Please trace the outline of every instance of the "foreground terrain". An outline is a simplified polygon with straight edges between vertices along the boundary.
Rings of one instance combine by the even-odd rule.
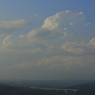
[[[86,84],[82,84],[74,86],[65,87],[61,88],[63,87],[59,88],[48,88],[36,87],[32,87],[18,86],[14,86],[6,84],[0,84],[0,95],[94,95],[95,93],[95,83],[90,83]]]

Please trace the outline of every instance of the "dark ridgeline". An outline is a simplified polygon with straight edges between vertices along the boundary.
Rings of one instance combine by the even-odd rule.
[[[48,90],[48,88],[46,89],[42,89],[36,88],[37,89],[33,88],[26,87],[20,86],[13,86],[2,84],[0,84],[0,95],[95,95],[95,83],[87,83],[89,84],[84,84],[73,86],[67,87],[63,89],[68,89],[66,91],[64,90],[58,90],[61,88],[57,89],[54,89],[56,90],[52,89],[50,91],[50,87]],[[75,92],[69,89],[74,89],[72,90],[77,89],[79,89],[75,91]]]

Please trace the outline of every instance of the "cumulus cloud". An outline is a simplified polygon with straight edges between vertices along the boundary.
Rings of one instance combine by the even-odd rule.
[[[10,70],[13,68],[17,68],[22,69],[27,68],[32,68],[37,66],[37,68],[45,68],[48,70],[54,70],[59,71],[59,70],[63,71],[63,70],[67,71],[71,71],[70,72],[79,70],[79,68],[82,69],[83,72],[85,67],[88,71],[85,70],[86,74],[87,74],[92,67],[93,71],[94,73],[94,69],[93,67],[95,67],[94,62],[95,64],[95,39],[94,35],[90,35],[90,38],[88,39],[90,33],[92,33],[88,31],[93,27],[89,27],[92,26],[86,27],[90,24],[86,22],[86,16],[81,12],[72,12],[68,10],[67,11],[61,12],[59,12],[52,16],[48,17],[45,19],[43,24],[41,27],[34,29],[33,29],[28,33],[25,35],[20,35],[17,37],[10,35],[9,35],[3,39],[2,44],[2,45],[0,48],[0,52],[4,52],[4,55],[2,59],[0,56],[0,59],[3,63],[3,58],[5,59],[4,62],[4,63],[8,63],[10,65],[3,65],[9,68]],[[25,24],[25,26],[30,23],[25,21],[26,20],[22,20],[20,21],[7,22],[4,24],[0,25],[0,27],[3,26],[5,30],[6,29],[10,29],[23,27]],[[6,24],[6,23],[10,23],[10,25]],[[93,34],[95,34],[93,31],[92,30]],[[13,64],[14,62],[15,59],[15,64]]]
[[[62,45],[62,49],[68,52],[75,53],[76,54],[80,54],[84,52],[86,50],[81,46],[83,45],[77,42],[67,42]],[[83,46],[85,46],[84,44]]]
[[[77,41],[72,41],[74,42],[68,41],[61,46],[61,49],[71,54],[78,55],[82,55],[80,56],[85,55],[90,55],[94,54],[95,56],[95,46],[93,40],[94,38],[89,41],[91,42]]]
[[[8,21],[0,21],[0,34],[5,34],[10,33],[14,31],[25,27],[31,24],[31,22],[27,21],[24,19],[19,19],[21,20]]]
[[[66,55],[62,56],[58,55],[59,56],[48,57],[42,58],[42,59],[38,61],[38,65],[40,65],[50,69],[57,69],[61,70],[59,69],[71,70],[75,68],[82,67],[80,68],[89,67],[91,65],[95,66],[94,62],[95,62],[94,58],[95,56],[64,56]]]
[[[86,19],[85,15],[81,12],[78,12],[74,13],[68,10],[68,11],[63,12],[59,12],[54,15],[49,17],[44,20],[44,24],[41,27],[34,29],[31,31],[26,35],[25,36],[21,35],[22,36],[30,39],[31,41],[29,42],[38,42],[49,45],[49,46],[53,44],[55,46],[59,47],[61,46],[67,41],[81,40],[84,39],[84,40],[87,39],[88,35],[89,37],[89,34],[84,37],[85,33],[86,33],[90,32],[86,30],[87,27],[84,26],[88,23],[84,20]],[[80,48],[81,52],[85,50],[82,48]],[[79,49],[78,47],[76,51]]]
[[[3,41],[3,47],[6,43],[6,47],[8,43],[10,46],[26,48],[26,49],[30,47],[31,49],[38,48],[44,49],[52,46],[57,47],[62,49],[59,49],[70,53],[78,54],[85,53],[86,53],[88,49],[90,52],[90,44],[92,44],[94,44],[94,37],[91,41],[90,39],[90,43],[89,42],[80,42],[82,39],[86,39],[85,38],[83,34],[88,31],[86,31],[85,26],[87,24],[85,20],[86,19],[85,15],[81,12],[78,12],[74,13],[68,10],[64,12],[59,12],[54,15],[49,17],[44,20],[44,24],[40,27],[32,30],[27,34],[25,35],[21,35],[18,37],[7,36]],[[16,21],[10,22],[10,24],[8,27],[6,23],[5,25],[9,28],[18,27],[20,27],[28,23],[24,20],[19,20],[21,21]],[[75,41],[76,39],[76,43]]]
[[[83,56],[85,55],[81,56],[76,56],[68,55],[70,56],[66,55],[55,55],[57,56],[45,57],[38,59],[40,60],[35,60],[30,62],[26,62],[18,64],[12,65],[7,67],[7,69],[12,69],[16,68],[21,69],[35,68],[35,66],[38,67],[47,68],[45,69],[54,70],[59,70],[63,71],[61,70],[68,71],[74,71],[79,68],[81,69],[85,69],[86,67],[87,70],[92,68],[92,70],[94,70],[95,64],[94,65],[95,61],[95,59],[94,61],[95,56],[91,56],[87,55]],[[87,72],[89,72],[88,70]]]
[[[65,40],[69,40],[76,39],[76,37],[83,38],[83,33],[84,35],[83,31],[86,31],[84,26],[86,25],[85,19],[86,19],[85,15],[81,12],[78,12],[74,13],[68,10],[68,11],[63,12],[59,12],[52,16],[48,17],[44,20],[44,24],[40,27],[36,29],[34,29],[27,34],[26,36],[30,38],[31,37],[33,41],[33,37],[36,40],[46,41],[47,40],[51,41],[51,43],[55,43],[55,41],[57,42],[59,41],[62,45],[62,40],[67,41]],[[81,35],[81,37],[78,36]]]
[[[45,19],[44,24],[43,23],[42,28],[46,28],[50,30],[52,30],[58,28],[68,27],[70,25],[74,25],[76,22],[76,25],[80,25],[83,24],[86,17],[85,16],[82,12],[76,13],[74,13],[68,10],[68,11],[56,13],[56,15],[51,16]]]
[[[10,41],[11,35],[7,36],[3,41],[3,45],[10,44],[11,44],[11,39]]]
[[[7,45],[8,43],[12,43],[13,44],[13,46],[16,46],[17,47],[18,46],[19,47],[20,46],[20,47],[23,46],[23,47],[26,47],[27,46],[27,47],[31,47],[32,46],[33,47],[34,46],[35,48],[41,47],[42,49],[43,47],[47,47],[47,48],[50,47],[52,44],[54,47],[59,47],[59,48],[62,47],[65,51],[76,51],[76,52],[79,52],[80,51],[80,52],[83,52],[84,51],[84,48],[79,48],[81,44],[82,45],[81,43],[80,45],[76,44],[75,42],[73,42],[75,38],[77,41],[81,41],[79,39],[82,39],[82,37],[85,36],[83,35],[84,33],[83,32],[85,32],[85,24],[86,24],[85,18],[86,18],[85,15],[82,12],[76,12],[76,13],[74,13],[68,10],[63,12],[58,12],[58,13],[56,13],[55,15],[49,17],[44,20],[44,24],[41,27],[32,30],[28,34],[25,35],[21,35],[19,37],[16,38],[16,37],[14,37],[15,39],[13,40],[12,36],[8,36],[3,40],[3,45],[5,45],[5,42]],[[22,26],[23,27],[23,25],[25,25],[28,24],[29,22],[26,22],[25,20],[17,20],[17,21],[12,21],[12,22],[9,22],[10,23],[8,27],[8,24],[5,24],[4,28],[6,26],[7,28],[12,28],[15,27],[16,29],[17,27],[21,27]],[[11,40],[16,41],[12,43],[12,41]],[[11,40],[8,39],[11,37]],[[68,41],[69,43],[66,43]],[[69,42],[72,41],[72,43]],[[39,45],[36,45],[39,44]],[[82,35],[80,36],[80,35]],[[85,39],[85,37],[84,38]],[[70,47],[68,48],[68,47]],[[7,22],[8,23],[8,22]],[[21,43],[21,44],[20,44]],[[84,43],[83,43],[84,44]],[[71,48],[72,47],[72,48]],[[76,48],[77,47],[77,48]]]

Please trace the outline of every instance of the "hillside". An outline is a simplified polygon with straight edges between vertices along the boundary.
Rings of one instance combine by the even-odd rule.
[[[85,84],[74,86],[63,88],[68,90],[66,91],[61,89],[57,90],[59,89],[50,89],[52,90],[48,89],[38,89],[40,88],[36,89],[38,88],[34,89],[36,88],[31,88],[20,86],[12,86],[8,85],[0,84],[0,95],[94,95],[95,93],[95,83],[90,83],[92,84]],[[74,91],[71,90],[73,89],[78,89],[78,90],[74,92]]]

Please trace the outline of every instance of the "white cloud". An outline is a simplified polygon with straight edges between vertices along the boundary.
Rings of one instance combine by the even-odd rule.
[[[86,23],[85,26],[91,25],[90,24],[90,23]]]
[[[95,68],[95,59],[94,61],[95,56],[87,55],[78,56],[68,55],[70,56],[66,55],[53,55],[55,56],[48,57],[44,57],[37,60],[33,60],[33,61],[31,60],[30,62],[26,61],[28,62],[16,63],[11,65],[6,68],[9,69],[15,69],[13,68],[24,69],[35,68],[35,67],[48,69],[51,70],[60,70],[63,71],[61,70],[70,71],[72,72],[74,70],[79,68],[82,69],[86,68],[87,69],[92,68],[94,66]],[[93,69],[94,71],[94,68]]]
[[[85,31],[85,24],[86,24],[85,20],[85,16],[82,12],[78,12],[74,13],[68,10],[64,12],[62,12],[56,13],[56,14],[45,19],[44,23],[41,27],[31,30],[28,34],[24,35],[21,35],[18,37],[7,36],[3,41],[3,47],[5,47],[5,45],[11,47],[11,48],[15,48],[14,50],[16,50],[16,48],[22,49],[24,48],[28,50],[28,49],[32,48],[31,49],[37,48],[44,49],[49,47],[52,46],[60,48],[61,46],[61,49],[67,52],[77,54],[82,54],[87,52],[87,48],[88,49],[90,53],[91,49],[90,45],[86,45],[89,44],[84,42],[85,43],[79,42],[82,40],[79,40],[82,36]],[[20,27],[28,23],[24,20],[19,20],[10,22],[9,26],[7,26],[8,24],[8,22],[4,25],[8,27],[9,28],[18,27]],[[73,40],[76,39],[76,42]],[[84,25],[84,29],[83,27]],[[79,36],[80,34],[81,36]],[[85,40],[85,37],[84,38]],[[91,41],[90,42],[91,44]]]
[[[67,42],[63,44],[61,48],[66,51],[72,53],[77,54],[81,54],[86,53],[86,49],[87,43],[77,42]]]
[[[74,23],[78,24],[82,24],[82,22],[85,23],[83,22],[85,19],[85,17],[83,13],[82,12],[76,13],[71,12],[71,11],[68,10],[64,12],[55,13],[57,14],[49,17],[44,20],[44,25],[43,23],[42,28],[45,28],[51,30],[58,28],[62,28],[66,26],[68,27],[69,24],[72,25],[76,24]]]
[[[30,24],[29,22],[24,20],[25,19],[20,19],[22,20],[9,21],[0,21],[0,27],[3,28],[10,29],[11,28],[15,28],[24,27],[25,25]]]
[[[95,46],[95,38],[92,38],[89,43],[90,43]]]
[[[68,42],[68,41],[62,45],[61,49],[69,53],[76,55],[82,55],[80,56],[84,55],[88,55],[95,54],[95,48],[94,37],[91,41],[90,39],[90,42],[80,41],[76,41],[70,42],[72,41]]]
[[[37,63],[39,66],[43,66],[45,68],[53,69],[62,70],[62,69],[66,70],[70,70],[71,71],[75,69],[76,68],[80,68],[78,67],[82,68],[86,67],[89,68],[89,66],[95,66],[94,63],[95,62],[94,58],[95,56],[87,56],[89,55],[85,56],[75,56],[69,55],[71,56],[64,56],[66,55],[62,56],[58,55],[59,56],[48,57],[44,57],[41,59],[37,61]]]
[[[58,22],[57,24],[56,19],[59,17],[55,16],[54,17],[50,17],[45,20],[43,25],[42,28],[46,28],[50,30],[51,30],[55,29],[58,25]]]
[[[34,40],[34,38],[37,42],[37,40],[41,41],[39,40],[43,41],[41,40],[46,41],[47,39],[50,40],[51,38],[51,42],[53,40],[57,40],[59,41],[65,38],[67,41],[66,37],[69,37],[69,39],[71,39],[75,37],[72,35],[76,33],[76,32],[80,33],[82,32],[80,32],[82,28],[85,24],[85,17],[83,13],[77,12],[79,13],[74,13],[68,10],[68,11],[56,13],[55,15],[49,17],[44,20],[44,23],[40,28],[34,29],[27,34],[26,36],[30,38],[31,36],[31,40],[35,41]],[[77,36],[79,36],[78,34]],[[73,36],[72,38],[71,37],[72,36]],[[71,27],[72,26],[74,27]]]
[[[82,12],[75,12],[75,13],[68,10],[64,12],[61,12],[57,13],[54,15],[49,17],[44,20],[44,24],[40,27],[35,29],[33,29],[28,33],[25,35],[19,35],[18,37],[10,35],[6,36],[3,40],[2,42],[2,46],[0,46],[0,60],[3,64],[3,67],[7,67],[11,70],[13,68],[17,68],[21,70],[22,69],[27,68],[27,71],[29,67],[31,72],[31,68],[35,68],[37,66],[38,69],[43,68],[51,70],[59,71],[57,70],[66,71],[71,71],[71,72],[75,70],[76,71],[82,68],[83,72],[85,67],[88,70],[92,68],[94,72],[94,70],[95,64],[94,66],[95,60],[95,39],[94,35],[95,33],[91,34],[94,36],[90,36],[90,37],[88,40],[89,34],[93,32],[94,31],[90,32],[89,31],[92,28],[89,28],[91,25],[89,27],[85,27],[86,23],[87,24],[85,20],[86,17],[85,16]],[[3,22],[0,25],[5,28],[3,29],[15,29],[20,28],[27,25],[29,23],[24,20],[20,20],[20,21],[7,22]],[[85,70],[86,74],[87,73],[90,72]],[[88,32],[88,37],[87,35]]]
[[[3,45],[10,44],[11,46],[11,38],[10,40],[11,36],[12,35],[7,36],[3,41]]]
[[[24,19],[19,19],[21,20],[9,21],[0,21],[0,34],[5,34],[10,33],[14,31],[25,27],[30,25],[32,23],[28,21],[27,21]]]
[[[80,48],[80,45],[79,45],[74,42],[73,42],[74,40],[75,38],[77,42],[82,37],[83,31],[85,31],[86,30],[82,27],[86,24],[85,20],[85,16],[82,12],[78,12],[74,13],[68,10],[64,12],[62,12],[56,13],[56,14],[45,19],[44,23],[41,27],[31,30],[28,34],[24,35],[21,35],[18,37],[7,36],[3,41],[3,47],[6,44],[7,47],[7,44],[11,43],[10,46],[11,48],[12,46],[15,47],[26,48],[31,47],[33,50],[34,46],[35,48],[39,48],[40,46],[40,48],[45,47],[43,46],[50,47],[52,45],[56,47],[64,47],[62,48],[66,51],[69,51],[70,53],[70,51],[78,53],[80,52],[80,53],[86,50],[84,48]],[[23,27],[23,26],[28,24],[30,23],[24,20],[16,20],[18,21],[4,22],[3,22],[2,26],[4,26],[6,28],[16,28]],[[68,40],[68,42],[73,41],[71,42],[73,43],[66,43]],[[73,25],[73,27],[70,26]],[[81,37],[79,36],[80,34],[81,36]],[[41,45],[36,45],[39,44]],[[10,37],[10,41],[9,39]]]

